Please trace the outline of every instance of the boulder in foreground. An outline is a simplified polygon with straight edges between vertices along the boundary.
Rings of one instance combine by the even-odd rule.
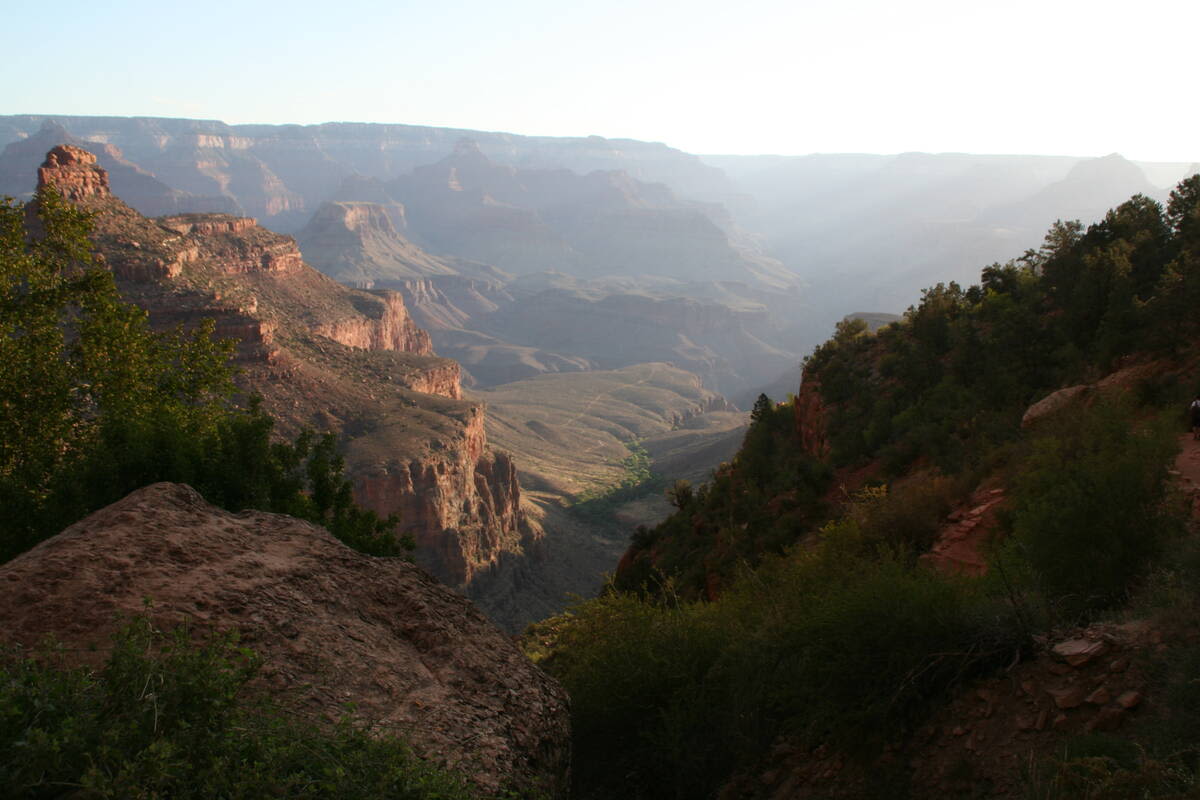
[[[481,788],[564,794],[569,756],[569,726],[566,694],[467,601],[404,560],[372,558],[350,550],[320,527],[286,516],[261,512],[233,514],[209,505],[190,487],[160,482],[137,491],[0,567],[0,627],[5,641],[33,646],[49,634],[86,657],[89,647],[105,648],[119,616],[142,613],[146,597],[153,602],[152,615],[161,625],[187,621],[209,628],[240,630],[243,642],[264,658],[262,681],[300,711],[333,720],[352,702],[358,716],[404,735],[419,754],[462,771]]]

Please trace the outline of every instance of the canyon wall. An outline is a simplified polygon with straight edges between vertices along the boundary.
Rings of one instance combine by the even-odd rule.
[[[355,478],[356,494],[364,504],[382,514],[398,513],[402,530],[415,536],[419,562],[446,584],[465,590],[480,575],[498,567],[503,554],[519,553],[536,545],[536,532],[526,524],[521,507],[516,467],[510,455],[487,450],[483,408],[477,406],[455,446],[444,451],[444,459],[391,459],[364,468]],[[349,458],[356,460],[358,455],[352,443]]]
[[[411,533],[418,543],[417,559],[447,584],[465,590],[477,575],[498,565],[503,555],[534,550],[539,532],[524,520],[513,461],[487,448],[483,405],[462,400],[459,364],[433,354],[429,334],[415,325],[399,292],[367,292],[343,286],[305,264],[293,239],[264,229],[251,218],[222,215],[177,215],[150,221],[111,195],[106,173],[90,152],[69,145],[53,148],[38,175],[42,185],[52,183],[76,203],[96,213],[94,237],[99,254],[112,271],[124,296],[147,310],[155,328],[191,327],[214,318],[218,336],[237,339],[242,372],[237,379],[246,393],[259,394],[285,436],[306,427],[340,433],[351,478],[363,504],[383,514],[399,513],[401,532]]]

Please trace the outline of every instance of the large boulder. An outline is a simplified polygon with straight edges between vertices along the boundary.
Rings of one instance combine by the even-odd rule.
[[[105,646],[120,617],[144,612],[147,598],[155,620],[163,624],[187,621],[198,628],[239,629],[243,641],[265,659],[261,681],[304,713],[335,719],[351,701],[361,717],[404,734],[420,754],[463,771],[486,791],[509,786],[525,794],[565,795],[569,752],[568,700],[559,685],[529,662],[513,643],[467,601],[403,560],[367,557],[348,548],[322,528],[290,517],[262,512],[230,513],[212,506],[186,485],[160,483],[144,488],[81,521],[0,568],[0,639],[33,646],[50,634],[86,659],[90,648]]]

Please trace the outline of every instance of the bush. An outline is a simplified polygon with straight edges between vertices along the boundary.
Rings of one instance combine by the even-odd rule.
[[[1122,599],[1181,522],[1167,504],[1168,473],[1175,450],[1175,436],[1169,419],[1139,421],[1127,404],[1105,401],[1059,429],[1036,440],[1015,487],[1012,521],[1013,533],[1001,557],[1048,599],[1056,610],[1072,618],[1107,607]]]
[[[562,682],[572,697],[577,790],[596,790],[599,796],[698,798],[710,795],[735,769],[761,758],[775,738],[783,734],[811,746],[827,742],[866,756],[892,735],[917,721],[949,686],[1000,661],[1009,661],[1022,640],[1008,607],[981,593],[974,584],[951,580],[911,567],[907,556],[878,551],[852,521],[827,528],[820,547],[767,561],[756,572],[745,572],[729,591],[712,603],[676,602],[667,587],[658,602],[616,591],[578,605],[552,625],[538,628],[553,641],[538,641],[543,666]]]
[[[36,657],[8,650],[0,661],[0,784],[10,798],[247,798],[278,797],[333,798],[395,798],[399,800],[464,800],[472,796],[462,779],[419,761],[405,744],[392,736],[377,736],[345,719],[331,730],[294,718],[247,687],[260,662],[231,636],[216,636],[196,645],[184,629],[165,635],[145,619],[137,619],[114,635],[113,648],[104,666],[97,671],[63,666],[64,656],[51,650]]]

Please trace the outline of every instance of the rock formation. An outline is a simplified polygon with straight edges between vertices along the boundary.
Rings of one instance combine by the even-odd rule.
[[[0,568],[0,629],[6,644],[38,645],[50,634],[84,661],[105,648],[119,617],[143,613],[148,598],[154,620],[163,626],[187,622],[197,631],[234,629],[265,660],[258,683],[315,720],[337,720],[352,702],[358,718],[404,735],[420,755],[460,770],[486,792],[508,787],[526,796],[564,796],[569,758],[569,723],[566,694],[464,598],[437,584],[419,569],[399,559],[371,558],[348,549],[320,527],[287,516],[258,512],[229,513],[209,505],[188,486],[163,483],[148,486],[99,511]]]
[[[385,285],[389,282],[435,274],[456,274],[453,266],[424,252],[402,236],[391,221],[394,214],[403,214],[403,206],[394,206],[391,211],[381,204],[369,202],[327,202],[320,206],[306,226],[296,234],[307,261],[328,275],[344,283],[359,286]]]
[[[733,280],[785,289],[799,284],[779,262],[756,252],[734,235],[725,209],[679,199],[666,185],[639,181],[623,171],[596,171],[584,176],[567,170],[532,170],[498,164],[487,158],[473,140],[460,141],[450,156],[385,184],[390,196],[405,206],[409,237],[432,252],[483,262],[518,274],[556,269],[585,278],[606,275],[654,275],[694,281]]]
[[[100,142],[89,142],[73,136],[60,125],[47,119],[38,130],[27,137],[10,143],[0,151],[0,194],[24,199],[32,194],[37,166],[43,161],[48,150],[64,143],[96,154],[98,164],[107,170],[112,184],[112,191],[140,212],[152,216],[172,213],[195,212],[236,212],[241,209],[232,198],[217,196],[199,196],[170,187],[142,168],[126,159],[116,145]]]
[[[467,133],[498,163],[542,169],[570,169],[578,172],[623,169],[639,180],[667,182],[688,196],[714,201],[733,193],[722,171],[706,165],[698,158],[661,144],[595,137],[577,138],[537,137],[414,126],[341,123],[302,126],[230,125],[214,121],[181,119],[15,115],[0,117],[0,146],[33,138],[46,123],[66,129],[89,148],[95,141],[115,145],[147,174],[187,195],[221,198],[235,207],[191,210],[242,211],[263,220],[272,229],[288,232],[300,229],[322,203],[334,197],[342,183],[357,176],[386,181],[443,157]],[[32,173],[24,172],[25,187],[18,194],[32,190]],[[165,208],[154,213],[188,209]]]
[[[402,511],[401,529],[419,541],[418,561],[450,586],[467,589],[478,574],[497,568],[503,555],[536,552],[540,532],[524,521],[512,460],[487,448],[481,405],[461,400],[460,369],[455,362],[433,355],[429,335],[414,324],[398,292],[354,290],[339,284],[305,264],[293,239],[264,229],[252,219],[227,215],[181,215],[148,220],[111,195],[106,174],[89,152],[69,146],[53,149],[38,176],[96,214],[94,236],[100,255],[112,270],[124,296],[147,310],[155,327],[191,326],[206,318],[215,318],[218,336],[236,338],[243,371],[237,380],[246,392],[259,394],[285,436],[305,427],[342,434],[349,473],[365,503],[384,514]]]

